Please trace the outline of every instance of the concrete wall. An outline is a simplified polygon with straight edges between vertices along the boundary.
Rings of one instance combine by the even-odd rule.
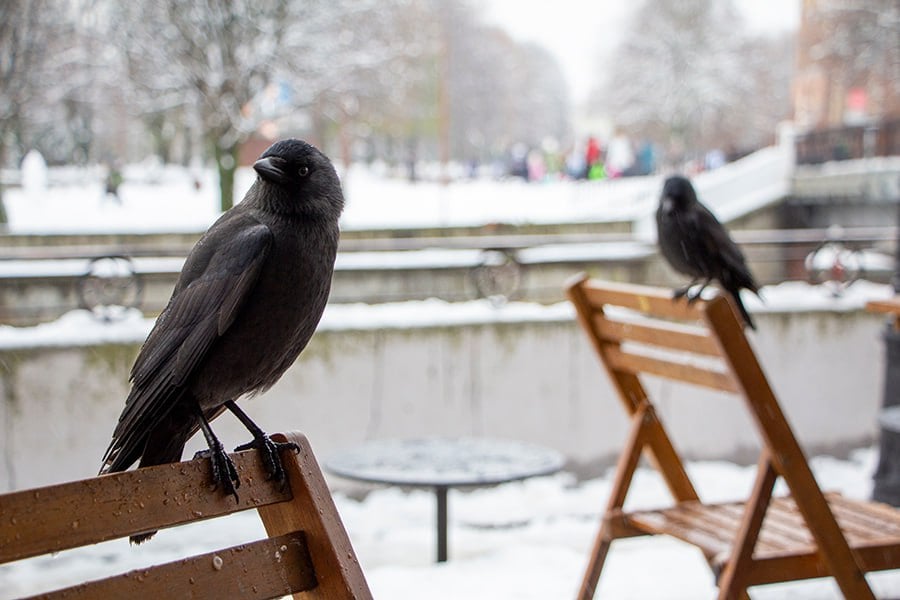
[[[536,322],[476,323],[437,327],[321,330],[295,366],[265,395],[241,403],[266,431],[304,430],[320,457],[367,439],[430,434],[499,436],[535,442],[561,450],[583,474],[594,474],[610,462],[623,442],[627,422],[585,338],[567,314]],[[138,345],[102,345],[98,346],[8,350],[0,352],[0,492],[94,476],[127,392],[127,376]],[[836,450],[871,443],[877,432],[876,417],[881,400],[883,367],[880,317],[858,311],[845,312],[757,313],[758,332],[752,339],[787,414],[808,451]],[[754,460],[755,434],[740,404],[729,397],[655,379],[651,389],[661,394],[661,416],[671,427],[677,446],[689,457]],[[228,447],[246,441],[247,435],[229,414],[214,421],[214,428]],[[200,448],[203,438],[191,441],[190,452]]]
[[[816,165],[798,165],[792,176],[792,196],[785,201],[783,211],[783,227],[826,227],[837,224],[847,227],[897,224],[897,203],[900,198],[900,157],[894,156],[832,162]]]

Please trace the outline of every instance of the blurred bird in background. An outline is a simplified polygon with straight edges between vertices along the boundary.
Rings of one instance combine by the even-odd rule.
[[[675,290],[675,299],[687,295],[689,302],[696,300],[706,286],[714,280],[732,297],[746,324],[755,330],[755,324],[744,306],[740,296],[740,289],[747,289],[757,294],[759,287],[749,269],[743,253],[730,237],[726,229],[704,205],[699,202],[691,182],[683,176],[672,176],[665,181],[656,215],[659,248],[663,257],[675,270],[692,278],[689,286]],[[701,287],[691,294],[690,287],[702,281]]]

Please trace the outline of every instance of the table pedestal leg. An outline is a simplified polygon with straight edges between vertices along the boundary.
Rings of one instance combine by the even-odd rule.
[[[435,491],[437,503],[437,562],[446,562],[448,557],[448,513],[447,509],[448,487],[444,486],[436,486]]]

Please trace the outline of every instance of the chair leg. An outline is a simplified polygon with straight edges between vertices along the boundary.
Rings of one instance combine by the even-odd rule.
[[[632,416],[631,428],[624,450],[620,456],[616,469],[616,473],[601,522],[578,595],[578,600],[589,600],[593,598],[604,563],[614,536],[611,531],[607,519],[612,511],[622,508],[626,495],[646,441],[646,430],[650,409],[648,403],[642,403]]]
[[[764,450],[759,458],[757,476],[752,493],[746,505],[746,511],[732,549],[732,554],[719,579],[719,600],[727,600],[748,599],[746,573],[752,562],[752,556],[777,477],[768,452]]]
[[[720,587],[718,599],[721,600],[751,600],[746,588],[738,590],[739,589],[727,589],[723,587]]]
[[[273,434],[272,439],[279,444],[295,444],[299,449],[299,453],[288,452],[283,454],[284,466],[287,471],[287,480],[294,498],[289,502],[260,506],[258,511],[267,532],[271,536],[301,530],[306,532],[310,552],[312,556],[318,584],[313,590],[294,593],[294,600],[330,600],[339,599],[372,600],[372,595],[323,475],[308,440],[300,433]]]
[[[594,597],[599,578],[612,542],[611,536],[608,531],[608,525],[604,522],[601,526],[596,537],[587,567],[585,571],[577,597],[578,600],[592,600]]]

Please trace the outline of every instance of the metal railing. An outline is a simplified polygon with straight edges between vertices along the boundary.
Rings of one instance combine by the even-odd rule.
[[[812,131],[796,136],[795,141],[797,164],[818,164],[830,161],[837,161],[882,156],[900,156],[900,119],[891,119],[864,125],[839,127]]]
[[[364,260],[351,259],[336,269],[333,301],[373,303],[421,299],[435,295],[449,301],[486,297],[545,302],[562,301],[562,283],[566,276],[585,269],[636,282],[669,274],[674,282],[675,275],[662,267],[654,243],[618,233],[596,234],[554,234],[504,235],[460,238],[410,238],[354,241],[341,249],[342,256],[365,254]],[[178,276],[178,266],[171,261],[126,258],[116,248],[114,257],[97,260],[94,255],[83,257],[83,271],[69,266],[55,274],[42,251],[34,262],[34,273],[29,273],[28,264],[3,272],[11,264],[0,260],[0,274],[4,292],[0,301],[0,322],[23,324],[48,320],[80,306],[100,311],[101,316],[115,314],[110,305],[134,306],[151,315],[161,310]],[[879,259],[874,269],[871,261],[855,261],[854,265],[845,264],[842,274],[887,283],[891,279],[898,235],[897,226],[884,226],[835,229],[735,230],[732,236],[743,249],[760,284],[766,285],[788,280],[816,281],[815,276],[828,275],[829,265],[814,274],[810,272],[809,255],[829,243],[840,249],[844,257],[864,252]],[[447,252],[430,253],[426,260],[409,260],[409,254],[433,248],[451,249]],[[145,247],[141,249],[144,257],[155,254]],[[54,305],[39,305],[39,296]],[[81,262],[67,252],[68,262]],[[440,281],[441,290],[431,288]],[[441,255],[449,262],[440,265]],[[170,254],[160,250],[157,256]]]

